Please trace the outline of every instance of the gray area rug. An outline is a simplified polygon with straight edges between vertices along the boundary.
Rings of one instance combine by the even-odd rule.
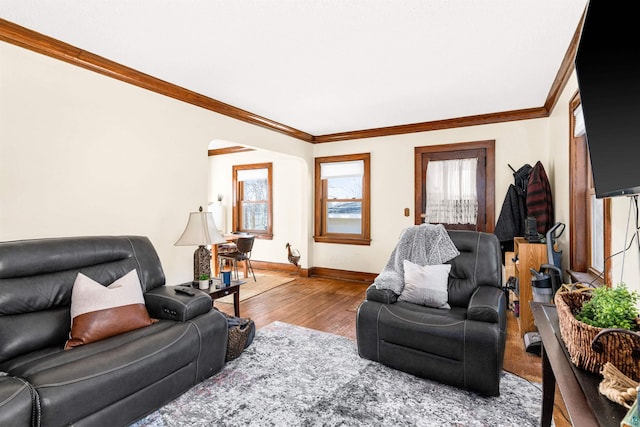
[[[504,371],[501,383],[501,397],[485,398],[472,393],[409,375],[358,357],[355,343],[347,338],[279,322],[275,322],[258,330],[251,346],[244,351],[240,357],[228,363],[220,373],[196,386],[178,398],[133,425],[137,427],[200,426],[540,426],[541,386]]]

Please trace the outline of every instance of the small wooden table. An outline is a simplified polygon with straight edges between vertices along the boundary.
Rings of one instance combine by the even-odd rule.
[[[627,411],[624,407],[609,400],[598,391],[598,386],[601,380],[601,376],[579,368],[572,364],[564,343],[559,335],[559,326],[557,313],[555,305],[545,303],[531,302],[531,307],[534,319],[542,340],[542,382],[543,396],[541,425],[545,427],[550,426],[553,412],[555,388],[556,382],[564,402],[572,425],[581,427],[596,426],[619,426]]]
[[[243,281],[232,281],[230,285],[226,287],[220,288],[215,288],[216,280],[214,279],[208,291],[208,293],[213,302],[217,299],[224,297],[228,295],[233,294],[234,307],[234,314],[236,317],[240,317],[239,302],[239,298],[240,286],[247,282]]]

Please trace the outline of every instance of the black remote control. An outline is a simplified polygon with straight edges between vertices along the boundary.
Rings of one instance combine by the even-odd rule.
[[[184,294],[190,296],[194,296],[195,294],[192,290],[185,288],[176,286],[175,288],[175,292],[178,293]]]

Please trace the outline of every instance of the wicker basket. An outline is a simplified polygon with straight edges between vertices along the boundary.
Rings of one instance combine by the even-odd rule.
[[[251,334],[255,332],[255,325],[252,319],[240,319],[244,322],[237,326],[228,327],[228,340],[225,361],[229,361],[239,357],[242,352],[246,347]]]
[[[573,364],[578,367],[594,373],[599,373],[606,362],[610,362],[625,375],[636,381],[640,381],[640,360],[636,358],[640,347],[640,335],[632,333],[623,333],[592,326],[577,320],[575,316],[581,308],[583,303],[592,298],[590,293],[575,291],[568,292],[558,292],[555,297],[561,336],[567,348]],[[607,333],[598,337],[598,346],[601,351],[594,351],[592,344],[597,335],[603,331]]]

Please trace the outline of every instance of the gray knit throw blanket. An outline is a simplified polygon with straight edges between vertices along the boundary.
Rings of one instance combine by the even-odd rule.
[[[403,261],[407,260],[420,266],[442,264],[456,257],[459,253],[442,224],[421,224],[405,228],[401,234],[399,240],[382,272],[375,278],[374,283],[377,289],[390,289],[399,296],[404,288],[404,274]]]

